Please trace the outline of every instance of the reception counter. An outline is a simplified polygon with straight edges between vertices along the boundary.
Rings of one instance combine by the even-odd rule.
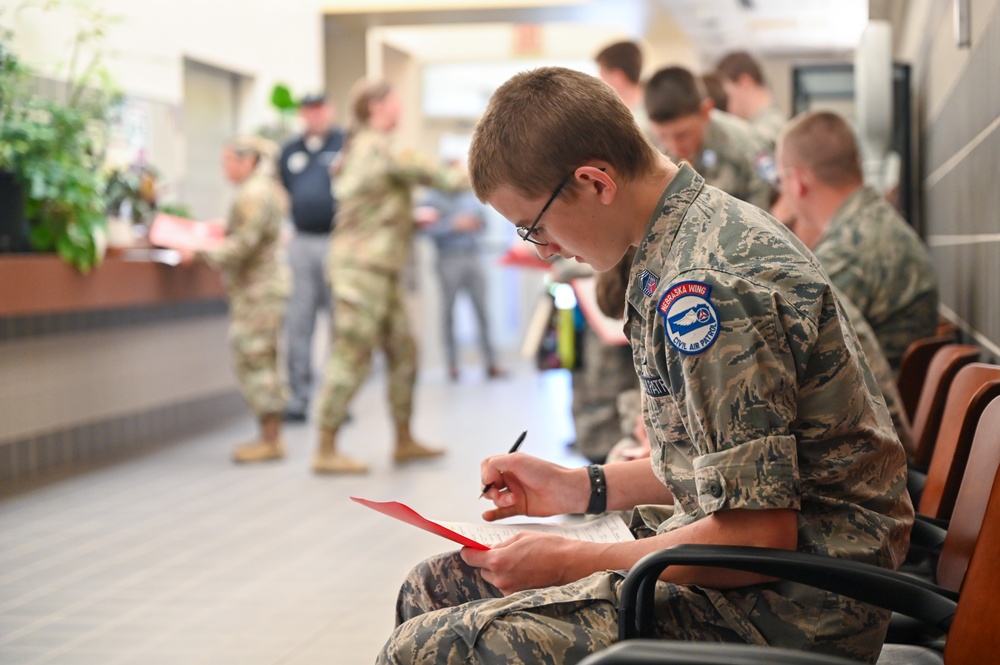
[[[202,265],[173,266],[142,259],[141,251],[136,261],[113,255],[85,276],[52,255],[0,255],[0,485],[94,463],[161,443],[245,411],[232,374],[226,342],[227,312],[223,288],[216,272]]]

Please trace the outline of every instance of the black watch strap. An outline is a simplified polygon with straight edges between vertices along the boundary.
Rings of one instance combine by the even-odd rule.
[[[591,491],[589,503],[585,514],[601,514],[607,511],[607,488],[605,474],[601,465],[593,464],[587,467],[590,483]]]

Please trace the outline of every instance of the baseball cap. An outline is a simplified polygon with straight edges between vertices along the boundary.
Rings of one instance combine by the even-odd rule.
[[[326,102],[326,96],[322,93],[311,93],[303,96],[300,101],[300,106],[309,106],[320,105]]]

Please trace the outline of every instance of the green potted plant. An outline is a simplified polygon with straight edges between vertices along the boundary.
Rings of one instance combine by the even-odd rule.
[[[103,255],[103,241],[106,236],[106,190],[102,168],[107,110],[117,99],[99,65],[100,52],[95,52],[81,75],[75,73],[77,55],[89,44],[103,36],[108,19],[102,13],[90,15],[90,25],[78,32],[74,42],[64,100],[48,99],[32,93],[29,69],[21,64],[9,46],[11,33],[0,30],[0,167],[23,191],[30,244],[37,252],[55,251],[66,261],[86,273],[99,263]]]

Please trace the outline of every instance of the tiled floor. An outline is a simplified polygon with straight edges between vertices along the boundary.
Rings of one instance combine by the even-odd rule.
[[[316,477],[308,468],[316,433],[308,424],[286,428],[289,458],[269,465],[238,467],[228,462],[229,447],[255,433],[249,418],[225,424],[208,433],[132,459],[0,499],[0,664],[53,664],[290,665],[371,663],[391,630],[395,592],[409,567],[423,557],[452,548],[448,542],[353,504],[348,496],[404,501],[430,518],[476,521],[486,502],[478,503],[480,458],[506,450],[523,428],[530,432],[522,450],[567,464],[584,464],[563,446],[571,437],[567,376],[562,371],[539,374],[526,365],[517,367],[509,380],[488,382],[471,372],[461,383],[451,384],[433,373],[423,377],[417,395],[416,435],[450,450],[445,458],[398,468],[389,461],[390,437],[381,372],[372,378],[354,401],[352,423],[343,430],[342,449],[371,463],[371,474],[361,477]]]

